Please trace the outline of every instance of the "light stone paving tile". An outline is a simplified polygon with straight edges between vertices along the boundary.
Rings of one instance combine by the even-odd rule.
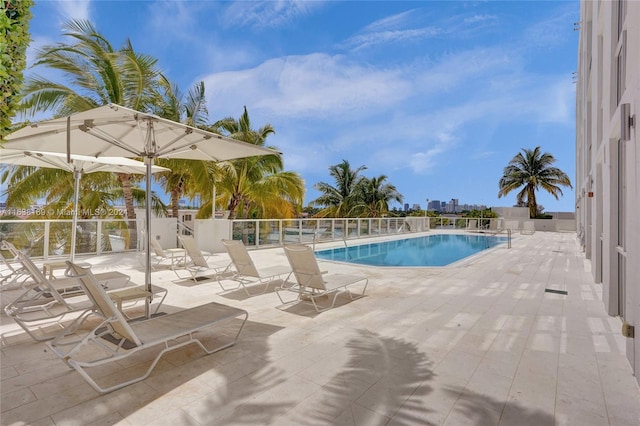
[[[111,425],[122,426],[166,426],[205,426],[208,424],[198,422],[186,412],[178,407],[174,407],[174,409],[160,417],[155,416],[147,419],[141,418],[134,421],[128,421],[129,419],[116,423],[111,423]],[[110,425],[107,422],[105,426]],[[207,423],[210,425],[215,423]]]
[[[24,388],[16,391],[12,392],[3,391],[0,396],[0,405],[2,412],[13,409],[22,405],[26,404],[31,403],[37,400],[36,395],[28,388]]]
[[[12,409],[2,412],[2,422],[6,424],[27,424],[37,421],[54,413],[74,406],[79,403],[90,400],[96,396],[95,391],[89,392],[83,387],[78,389],[72,387],[29,403],[24,404]]]
[[[514,379],[508,398],[508,402],[516,402],[520,405],[529,408],[541,409],[548,413],[553,413],[555,404],[556,392],[556,378],[552,376],[546,376],[534,373],[518,373]]]
[[[503,410],[504,401],[494,400],[481,395],[475,395],[465,394],[460,397],[443,423],[444,426],[474,426],[478,425],[487,426],[497,425]]]
[[[609,425],[610,423],[607,416],[602,416],[601,413],[593,412],[588,406],[584,407],[568,408],[560,406],[556,408],[555,423],[556,426],[596,426]]]
[[[481,354],[472,354],[467,352],[452,350],[437,366],[434,370],[435,375],[442,375],[448,377],[456,377],[468,381],[475,372],[483,357]]]
[[[233,418],[238,407],[253,397],[259,392],[267,391],[248,377],[243,377],[238,380],[221,387],[217,390],[201,398],[195,399],[179,408],[195,420],[198,424],[207,425],[228,424]],[[264,406],[264,419],[273,417],[269,407]],[[244,420],[239,418],[236,420]]]
[[[512,383],[512,378],[493,373],[490,369],[479,367],[467,383],[463,392],[460,398],[473,399],[476,397],[483,398],[488,401],[496,401],[504,404],[509,393]]]
[[[458,342],[463,338],[466,333],[466,330],[446,330],[440,329],[428,338],[423,344],[423,346],[442,349],[448,351],[455,347]]]
[[[558,370],[559,356],[558,352],[552,353],[528,350],[526,350],[522,355],[520,362],[518,373],[530,373],[549,376],[556,376]]]
[[[294,377],[287,381],[275,386],[268,392],[262,393],[242,404],[238,406],[233,415],[245,419],[251,419],[252,423],[267,424],[274,421],[265,421],[262,416],[266,407],[270,412],[270,417],[274,420],[287,413],[296,406],[311,395],[319,391],[320,387],[304,379]]]
[[[407,418],[413,418],[417,417],[423,419],[423,424],[432,425],[442,425],[458,399],[464,390],[465,380],[457,377],[448,377],[439,375],[428,381],[424,382],[395,414],[389,424],[401,424],[402,419]]]
[[[271,424],[282,425],[330,425],[335,423],[335,419],[341,416],[344,411],[349,408],[353,401],[348,395],[349,391],[344,389],[340,386],[325,386],[319,391],[312,394],[283,415],[275,419]],[[370,386],[368,383],[364,386]]]
[[[390,424],[388,418],[374,411],[373,411],[354,403],[349,406],[342,414],[334,419],[333,425],[340,426],[338,425],[351,426],[364,426],[373,425]]]
[[[504,408],[498,424],[500,426],[553,426],[555,421],[553,413],[553,409],[549,410],[541,409],[538,407],[530,405],[524,405],[520,402],[515,400],[509,400]]]
[[[482,354],[490,349],[498,334],[497,332],[487,332],[478,334],[474,331],[470,331],[464,335],[464,336],[453,349],[453,350],[465,352],[472,354]]]
[[[18,373],[18,372],[14,366],[8,366],[2,365],[0,368],[0,380],[3,381],[17,376],[21,373]]]
[[[116,413],[111,413],[105,416],[95,418],[88,423],[92,426],[111,426],[121,424],[125,421],[124,417],[120,413],[114,412]],[[74,423],[66,423],[66,425],[71,425]],[[78,425],[82,425],[82,423],[77,423]]]
[[[29,424],[29,426],[56,426],[55,422],[50,417],[46,417],[44,418]]]
[[[151,401],[143,407],[128,415],[128,420],[135,424],[144,424],[152,420],[153,425],[158,421],[179,416],[185,414],[184,410],[176,413],[178,408],[187,406],[192,402],[197,400],[206,399],[211,402],[221,404],[226,395],[227,384],[223,379],[215,382],[208,382],[202,378],[198,378],[189,382],[178,385],[171,389],[167,385],[167,391],[162,393],[162,399],[158,399]]]
[[[522,354],[518,353],[503,351],[488,351],[485,355],[476,369],[476,373],[480,372],[487,371],[491,374],[500,376],[511,379],[515,377]]]
[[[56,393],[63,392],[67,389],[72,388],[82,390],[89,394],[93,394],[97,395],[97,393],[81,376],[74,371],[69,370],[68,373],[62,376],[50,379],[30,386],[29,389],[38,399],[46,398]]]
[[[390,418],[410,399],[421,385],[421,381],[417,381],[411,378],[404,377],[400,377],[390,374],[382,377],[374,384],[365,391],[356,401],[357,404]]]
[[[490,349],[491,351],[498,352],[522,353],[525,349],[528,337],[528,331],[522,331],[522,332],[504,329],[498,333],[494,340]]]
[[[528,341],[526,345],[527,350],[543,352],[558,353],[560,352],[561,342],[561,337],[551,334],[548,332],[543,332],[533,331],[530,336]]]
[[[54,380],[60,377],[69,377],[73,372],[61,361],[57,359],[58,362],[54,364],[49,368],[33,370],[28,372],[14,376],[2,382],[2,388],[4,392],[17,390],[28,387],[50,380]]]
[[[608,424],[608,416],[604,401],[597,403],[592,400],[577,399],[575,395],[560,393],[556,401],[555,416],[557,424],[574,425],[591,425],[596,426]]]
[[[53,409],[52,406],[51,416],[57,424],[67,424],[71,422],[77,422],[84,425],[89,425],[97,418],[111,415],[113,413],[118,412],[124,417],[158,397],[157,393],[143,382],[141,382],[113,392],[89,399],[80,400],[76,398],[77,405],[67,406],[60,404]]]

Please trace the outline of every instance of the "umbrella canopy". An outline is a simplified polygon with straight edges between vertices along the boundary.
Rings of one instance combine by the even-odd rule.
[[[3,144],[4,148],[40,151],[70,153],[95,157],[168,158],[215,161],[216,162],[260,155],[279,154],[273,150],[235,140],[153,115],[140,112],[113,104],[103,106],[62,118],[35,123],[7,135]]]
[[[151,186],[151,166],[154,158],[170,158],[213,161],[217,162],[241,158],[264,155],[280,155],[276,151],[235,140],[153,115],[137,111],[114,104],[103,106],[62,118],[36,123],[7,135],[3,147],[8,148],[86,155],[94,157],[115,156],[134,158],[148,158],[146,178],[148,192]],[[145,216],[146,227],[145,240],[146,259],[145,274],[145,282],[147,289],[151,291],[150,227],[151,207],[147,201]],[[145,314],[149,314],[149,304],[147,303]]]
[[[79,155],[71,155],[68,162],[66,154],[46,152],[18,150],[0,148],[0,164],[4,164],[41,167],[65,170],[74,174],[75,183],[72,216],[72,228],[70,258],[74,260],[75,255],[77,216],[77,211],[79,196],[79,185],[82,174],[98,172],[111,172],[133,174],[146,174],[146,168],[145,163],[127,158],[117,157],[103,157],[97,158]],[[152,166],[152,173],[170,170],[164,167]]]

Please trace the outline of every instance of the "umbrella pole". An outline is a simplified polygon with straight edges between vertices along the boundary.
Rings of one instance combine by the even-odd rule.
[[[150,249],[151,227],[151,200],[152,192],[151,188],[152,180],[152,172],[153,158],[147,157],[145,161],[147,167],[146,174],[146,205],[145,211],[146,231],[144,234],[145,256],[146,260],[145,265],[145,286],[150,296],[146,299],[145,308],[145,317],[150,318],[150,304],[153,298],[151,280],[151,260]]]
[[[79,201],[80,182],[82,171],[74,169],[75,189],[74,194],[74,198],[72,212],[72,220],[71,239],[70,258],[71,262],[74,262],[75,254],[75,250],[77,234],[76,225],[77,227],[77,212]]]

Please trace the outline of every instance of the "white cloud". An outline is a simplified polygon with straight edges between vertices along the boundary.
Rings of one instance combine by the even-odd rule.
[[[343,48],[355,50],[354,51],[382,44],[416,42],[428,39],[450,37],[467,37],[485,28],[496,25],[499,21],[495,15],[479,14],[469,16],[457,15],[449,16],[440,22],[436,21],[423,9],[413,9],[384,18],[374,22],[363,28],[360,32],[344,42]]]
[[[204,77],[208,93],[210,111],[220,110],[220,105],[225,105],[225,110],[238,111],[244,104],[267,115],[281,117],[313,117],[317,119],[332,117],[338,121],[348,112],[351,118],[355,116],[365,116],[396,103],[410,94],[410,84],[405,81],[401,71],[368,67],[352,62],[343,56],[332,56],[324,54],[313,54],[305,56],[293,56],[269,60],[252,69],[219,73]]]
[[[68,0],[57,2],[59,9],[58,15],[61,25],[71,19],[87,20],[91,20],[91,2],[86,0]]]
[[[231,3],[225,12],[223,21],[226,26],[230,26],[251,27],[259,29],[275,28],[285,26],[292,22],[308,15],[314,10],[323,6],[324,2],[320,1],[285,0],[265,1],[245,1],[242,0]]]
[[[571,7],[566,7],[564,12],[554,13],[550,18],[536,23],[525,30],[524,35],[524,42],[530,48],[549,48],[559,44],[565,41],[570,37],[574,36],[572,28],[572,22],[579,17],[575,13],[575,9],[571,4]]]

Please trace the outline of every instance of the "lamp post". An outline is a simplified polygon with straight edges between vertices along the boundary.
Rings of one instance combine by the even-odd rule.
[[[426,201],[425,212],[426,225],[426,229],[429,229],[430,227],[430,225],[428,217],[428,208],[429,200],[427,197]]]

